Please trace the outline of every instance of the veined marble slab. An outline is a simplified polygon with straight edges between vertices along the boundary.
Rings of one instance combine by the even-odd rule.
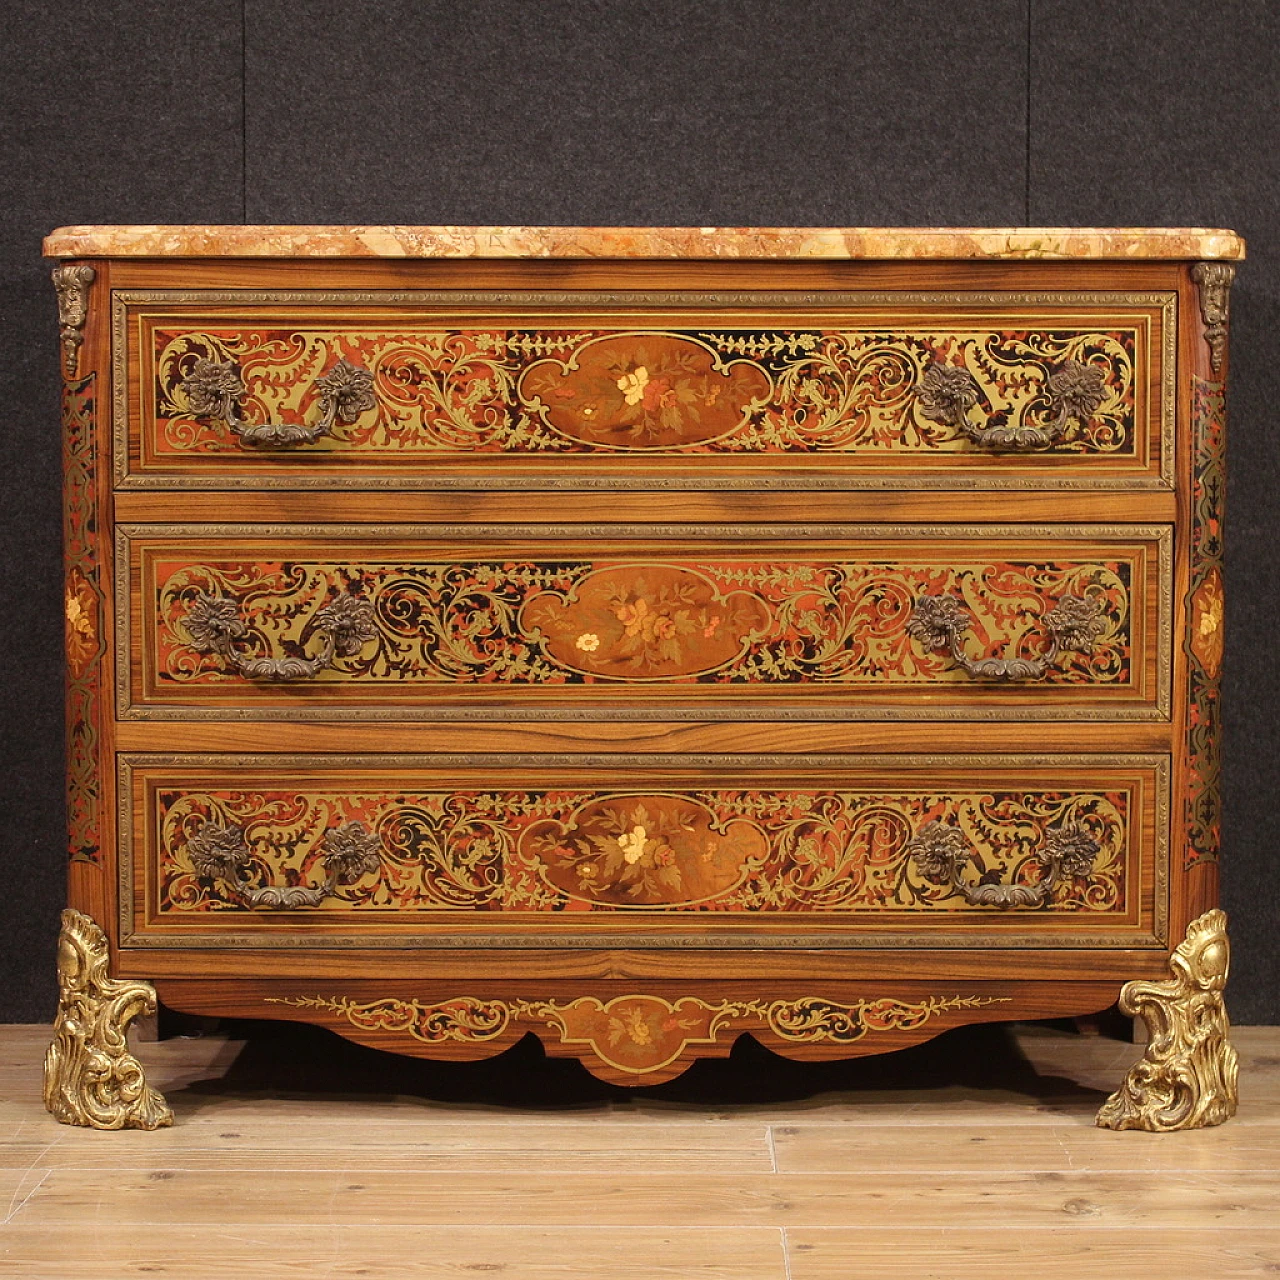
[[[134,225],[130,226],[69,226],[53,231],[44,241],[44,255],[51,258],[135,257],[518,258],[753,259],[1244,259],[1245,242],[1230,230],[1191,228],[754,228],[366,226]]]

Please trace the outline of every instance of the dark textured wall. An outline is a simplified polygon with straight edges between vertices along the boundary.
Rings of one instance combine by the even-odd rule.
[[[0,225],[0,477],[6,597],[0,615],[3,690],[0,935],[0,1020],[44,1020],[53,1009],[53,945],[64,886],[57,331],[40,236],[58,224],[85,222],[240,222],[1213,225],[1235,227],[1251,241],[1234,293],[1224,894],[1237,949],[1230,1005],[1238,1022],[1280,1022],[1280,951],[1269,810],[1274,803],[1280,663],[1273,650],[1277,464],[1268,409],[1280,401],[1280,377],[1264,343],[1280,319],[1280,173],[1274,152],[1280,7],[1258,0],[1122,5],[1106,0],[1059,5],[1037,0],[806,0],[699,0],[382,1],[372,5],[249,0],[11,3],[1,24]]]

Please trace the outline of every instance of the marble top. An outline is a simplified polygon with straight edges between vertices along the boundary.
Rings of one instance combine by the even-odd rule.
[[[134,225],[130,226],[70,226],[57,229],[44,240],[44,255],[51,258],[139,257],[378,258],[891,259],[1244,259],[1245,242],[1232,231],[1198,228],[755,228],[364,226]]]

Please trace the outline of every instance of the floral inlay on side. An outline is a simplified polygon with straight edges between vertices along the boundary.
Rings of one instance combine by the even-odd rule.
[[[65,638],[67,658],[73,677],[79,678],[99,652],[99,638],[97,630],[98,600],[92,586],[78,569],[73,569],[69,576],[65,599]]]

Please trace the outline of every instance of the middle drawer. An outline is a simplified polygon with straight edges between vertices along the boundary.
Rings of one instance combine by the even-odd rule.
[[[975,526],[791,528],[442,527],[121,526],[117,551],[119,700],[127,718],[428,718],[545,715],[870,718],[915,717],[1156,719],[1168,716],[1171,608],[1170,530],[1163,527]]]

